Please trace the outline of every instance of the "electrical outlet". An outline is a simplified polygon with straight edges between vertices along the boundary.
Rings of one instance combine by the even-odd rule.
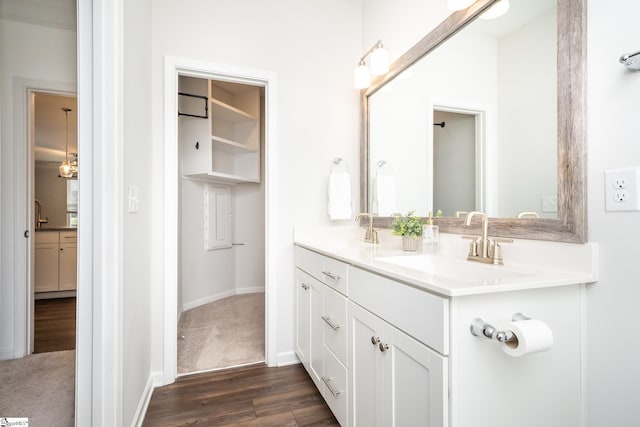
[[[634,167],[632,168],[615,169],[605,171],[605,211],[640,211],[640,167]]]

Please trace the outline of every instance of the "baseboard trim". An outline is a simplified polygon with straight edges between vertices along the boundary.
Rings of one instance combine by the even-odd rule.
[[[246,288],[238,288],[205,297],[191,302],[185,303],[182,306],[182,312],[225,298],[236,295],[254,293],[265,293],[265,287],[248,287]]]
[[[0,348],[0,360],[5,360],[14,359],[14,348],[4,347],[6,348]]]
[[[284,352],[278,353],[277,362],[277,366],[279,367],[296,364],[301,363],[294,351],[290,351],[288,352]]]
[[[131,423],[131,427],[141,427],[144,421],[146,414],[154,389],[157,384],[156,383],[157,380],[162,378],[161,373],[156,373],[152,372],[149,376],[146,384],[142,396]]]

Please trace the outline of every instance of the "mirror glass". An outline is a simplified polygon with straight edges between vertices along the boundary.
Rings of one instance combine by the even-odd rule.
[[[555,3],[539,0],[511,0],[511,9],[500,21],[474,22],[499,0],[477,0],[470,7],[452,14],[397,59],[386,74],[377,78],[361,94],[362,137],[361,144],[361,211],[375,213],[374,226],[390,227],[393,217],[387,215],[413,210],[422,216],[431,211],[443,211],[437,222],[441,232],[463,234],[476,233],[474,226],[465,226],[462,216],[470,209],[483,210],[489,214],[490,236],[587,243],[586,130],[585,113],[586,83],[586,0],[559,0]],[[507,25],[509,15],[521,17]],[[469,137],[473,143],[461,143]]]
[[[368,97],[368,211],[381,217],[415,210],[420,217],[436,211],[445,217],[457,217],[474,210],[485,211],[490,217],[515,218],[519,216],[558,219],[557,180],[557,15],[556,0],[513,0],[507,13],[495,19],[476,19],[395,77]]]

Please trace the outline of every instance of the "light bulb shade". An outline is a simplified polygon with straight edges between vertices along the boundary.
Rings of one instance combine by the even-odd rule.
[[[447,8],[452,11],[455,11],[464,9],[468,7],[473,4],[476,0],[447,0]]]
[[[500,0],[487,10],[480,16],[481,19],[488,20],[497,18],[505,14],[510,8],[510,4],[509,0]]]
[[[66,161],[63,161],[59,167],[59,173],[61,177],[67,178],[71,178],[73,175],[69,161],[65,160]]]
[[[389,67],[389,55],[385,48],[379,47],[373,51],[370,58],[370,62],[371,74],[375,76],[384,74],[388,71]]]
[[[367,88],[370,84],[371,80],[371,74],[368,67],[364,64],[360,64],[354,71],[354,87],[357,89],[363,89]]]

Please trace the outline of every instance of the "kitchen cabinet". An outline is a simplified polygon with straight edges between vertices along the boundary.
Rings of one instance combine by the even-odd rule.
[[[260,182],[261,87],[185,76],[179,76],[179,138],[182,151],[182,172],[185,178],[226,183]]]
[[[77,236],[76,231],[39,231],[35,233],[34,287],[36,292],[44,292],[67,291],[76,290],[77,286]]]

